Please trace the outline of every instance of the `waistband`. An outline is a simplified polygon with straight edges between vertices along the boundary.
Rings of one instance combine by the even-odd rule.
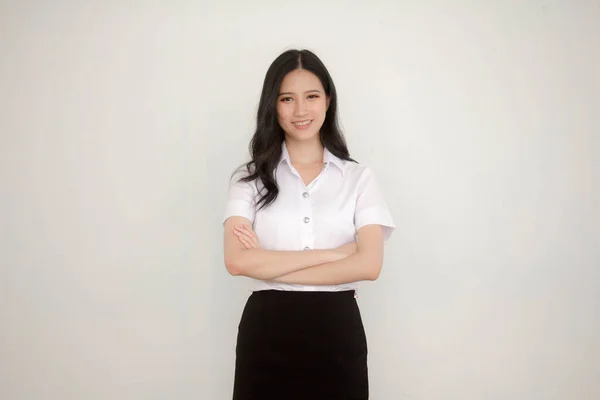
[[[357,298],[356,290],[349,290],[330,292],[332,291],[295,291],[273,290],[262,290],[258,291],[253,291],[251,295],[253,297],[281,299],[336,299]]]

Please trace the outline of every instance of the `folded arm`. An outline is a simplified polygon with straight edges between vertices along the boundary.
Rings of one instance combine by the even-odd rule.
[[[273,251],[260,248],[246,248],[234,234],[234,226],[244,224],[248,226],[252,225],[248,219],[237,216],[227,218],[225,223],[224,240],[224,259],[226,268],[231,275],[238,276],[245,276],[256,279],[269,280],[311,267],[340,260],[348,256],[344,251],[334,250],[292,251]]]
[[[335,261],[295,271],[273,279],[276,282],[292,284],[317,285],[334,285],[366,280],[376,280],[380,273],[383,262],[384,234],[380,225],[367,225],[358,229],[358,245],[357,252],[345,258]]]

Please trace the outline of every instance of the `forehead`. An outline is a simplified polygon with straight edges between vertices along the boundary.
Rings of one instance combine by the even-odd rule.
[[[281,85],[280,92],[296,92],[301,93],[310,90],[318,90],[323,91],[323,87],[318,77],[311,72],[303,69],[298,69],[288,73],[284,78]]]

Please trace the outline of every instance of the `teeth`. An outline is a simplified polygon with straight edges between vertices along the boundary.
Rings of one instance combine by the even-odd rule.
[[[310,120],[308,121],[301,122],[297,123],[294,123],[294,125],[299,126],[305,126],[311,122]]]

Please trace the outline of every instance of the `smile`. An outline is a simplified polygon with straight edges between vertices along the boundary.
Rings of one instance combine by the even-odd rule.
[[[312,120],[306,120],[304,121],[294,122],[293,125],[298,128],[301,129],[307,128],[307,127],[311,124]]]

